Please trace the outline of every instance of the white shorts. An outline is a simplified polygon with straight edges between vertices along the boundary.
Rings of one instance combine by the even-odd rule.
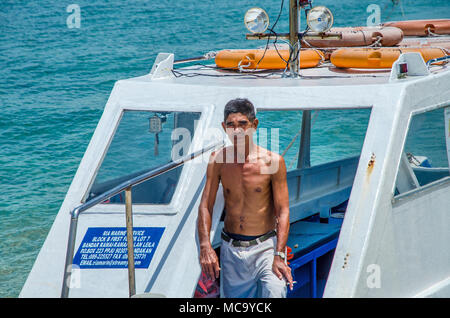
[[[248,247],[236,247],[231,244],[232,241],[228,242],[222,240],[220,255],[221,270],[220,277],[220,281],[221,297],[228,298],[285,298],[287,291],[286,281],[277,277],[273,272],[272,268],[274,257],[274,252],[276,245],[276,235],[256,245]]]

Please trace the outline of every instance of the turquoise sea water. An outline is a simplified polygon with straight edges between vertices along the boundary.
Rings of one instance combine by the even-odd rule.
[[[0,8],[0,297],[17,297],[51,226],[94,130],[115,81],[148,73],[158,52],[174,52],[177,59],[200,55],[211,50],[259,46],[263,44],[244,40],[246,31],[242,23],[245,11],[254,6],[261,6],[268,12],[272,22],[278,16],[281,0],[205,1],[130,0],[112,1],[49,1],[1,0]],[[365,9],[373,2],[381,7],[381,22],[390,20],[450,17],[450,0],[403,0],[401,5],[394,6],[391,0],[376,1],[356,0],[339,1],[315,0],[315,5],[327,5],[334,13],[336,26],[365,25],[368,14]],[[70,13],[65,10],[72,3],[80,7],[81,21],[80,28],[69,28],[66,21]],[[340,123],[349,118],[336,118],[317,140],[327,140],[341,129]],[[286,0],[282,16],[275,31],[288,32],[288,0]],[[355,142],[360,143],[360,138],[355,138]],[[354,121],[360,118],[355,114]]]

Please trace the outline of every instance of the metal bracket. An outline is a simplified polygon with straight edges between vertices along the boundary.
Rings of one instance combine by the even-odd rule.
[[[400,64],[407,63],[407,72],[403,78],[406,78],[410,76],[426,76],[430,74],[430,73],[421,54],[417,52],[412,52],[408,53],[402,53],[398,59],[393,63],[389,80],[390,82],[395,81],[401,80]]]
[[[321,33],[308,31],[302,35],[302,39],[309,40],[319,40],[323,39],[334,40],[338,40],[342,39],[342,34],[337,32],[327,32]],[[246,39],[249,40],[261,40],[266,39],[269,37],[274,39],[276,38],[289,40],[289,34],[287,33],[279,33],[276,35],[268,33],[257,33],[255,34],[246,34]]]
[[[149,75],[151,80],[164,79],[170,78],[174,77],[173,73],[172,73],[174,61],[174,54],[170,53],[159,53],[157,57],[156,58],[151,71]]]

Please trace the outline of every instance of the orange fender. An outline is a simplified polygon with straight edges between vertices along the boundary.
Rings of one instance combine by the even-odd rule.
[[[418,47],[425,48],[429,47],[440,48],[445,49],[448,55],[450,55],[450,38],[448,37],[429,37],[425,39],[421,38],[420,39],[414,38],[406,38],[401,42],[397,45],[400,47]]]
[[[243,69],[284,69],[286,68],[286,62],[289,58],[289,50],[278,50],[279,54],[273,49],[269,49],[264,53],[265,49],[250,49],[246,50],[223,50],[217,53],[215,60],[216,65],[221,68],[238,69],[240,67]],[[300,68],[310,68],[318,66],[320,62],[324,59],[324,55],[320,52],[315,50],[301,50],[300,55]]]
[[[329,33],[336,33],[340,35],[342,39],[322,38],[309,39],[306,41],[302,41],[302,45],[309,47],[345,47],[366,46],[374,44],[378,41],[382,46],[395,46],[403,40],[403,32],[401,29],[394,27],[387,27],[383,28],[375,27],[353,27],[351,28],[334,28],[330,29]]]
[[[400,54],[410,52],[420,52],[425,62],[432,59],[447,56],[446,52],[442,49],[436,48],[397,48],[361,49],[354,49],[339,49],[333,52],[330,57],[330,61],[334,66],[342,68],[353,68],[374,69],[391,68],[393,63],[397,60]]]
[[[401,21],[387,22],[383,24],[383,26],[390,27],[396,27],[401,29],[406,36],[426,36],[430,35],[430,31],[435,34],[450,34],[450,19],[436,19],[432,20],[417,20]]]

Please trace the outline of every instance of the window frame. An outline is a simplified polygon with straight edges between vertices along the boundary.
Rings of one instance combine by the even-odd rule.
[[[124,102],[118,104],[116,111],[120,111],[120,115],[115,117],[111,124],[114,128],[108,137],[108,139],[101,151],[101,158],[96,165],[94,173],[91,175],[89,185],[83,194],[81,203],[85,203],[88,196],[113,140],[125,112],[129,111],[150,112],[166,111],[175,112],[185,112],[200,113],[200,116],[195,127],[195,131],[189,147],[189,153],[200,149],[204,146],[202,142],[203,133],[210,123],[215,107],[213,104],[180,104],[176,103],[166,104],[163,103],[138,105],[137,103]],[[181,197],[183,190],[179,185],[185,183],[185,180],[189,178],[192,171],[192,162],[186,162],[183,167],[176,187],[173,195],[169,203],[165,204],[137,203],[133,203],[133,214],[155,214],[172,215],[176,214],[182,210]],[[117,213],[123,214],[125,207],[125,203],[107,203],[109,204],[100,203],[85,211],[86,214],[103,212],[116,214]]]
[[[394,207],[401,202],[412,200],[419,195],[427,193],[436,189],[440,187],[445,186],[450,182],[450,176],[444,177],[423,185],[419,185],[418,187],[396,195],[395,192],[396,192],[398,175],[402,159],[401,158],[397,167],[395,179],[391,193],[392,193],[392,206]],[[400,155],[403,154],[408,137],[412,122],[414,116],[430,112],[441,109],[445,112],[446,108],[450,107],[450,103],[447,102],[439,104],[430,106],[416,110],[412,111],[408,119],[408,124]],[[450,163],[448,163],[449,173],[450,171]],[[444,125],[445,128],[445,122]]]
[[[313,131],[315,119],[314,116],[314,112],[319,112],[316,119],[320,117],[320,113],[323,113],[327,111],[364,111],[368,111],[367,123],[364,130],[364,135],[362,139],[361,146],[357,154],[350,154],[334,160],[316,163],[314,165],[311,157],[311,166],[309,167],[314,167],[352,158],[356,156],[360,157],[366,139],[369,126],[372,114],[373,106],[359,106],[355,105],[352,107],[333,107],[325,108],[319,107],[315,108],[293,107],[285,108],[281,109],[277,108],[271,108],[265,107],[257,108],[257,112],[256,116],[258,119],[258,114],[266,112],[271,112],[294,111],[298,111],[302,112],[306,110],[312,111],[311,125],[310,144],[310,150],[312,150]],[[292,148],[298,147],[300,143],[301,134],[299,134],[296,139],[292,145]],[[296,170],[298,165],[294,164],[290,170],[288,165],[292,162],[286,162],[287,173]],[[302,123],[301,118],[298,122],[298,133],[300,132]],[[286,149],[278,148],[280,155]],[[298,151],[297,154],[293,156],[295,162],[299,159],[294,156],[298,155]],[[257,128],[260,129],[260,124]],[[294,133],[292,136],[296,135]],[[278,135],[281,136],[281,133]]]

